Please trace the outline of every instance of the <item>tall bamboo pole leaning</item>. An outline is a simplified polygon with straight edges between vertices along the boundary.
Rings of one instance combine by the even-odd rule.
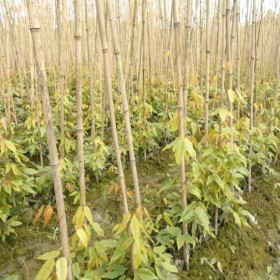
[[[277,71],[277,77],[275,89],[274,100],[273,105],[271,109],[270,126],[270,132],[274,131],[273,130],[273,125],[275,120],[274,120],[277,108],[279,86],[280,84],[280,42],[279,40],[278,46]],[[280,145],[278,145],[278,147],[274,160],[274,166],[276,163],[278,158],[280,147]]]
[[[191,6],[192,1],[190,0],[188,0],[187,3],[187,13],[185,29],[185,50],[184,75],[184,99],[184,104],[187,105],[188,98],[189,82],[190,69],[191,61],[191,57],[190,59],[191,53],[191,26],[192,8],[192,4]],[[187,108],[185,108],[185,115],[187,115]]]
[[[117,36],[117,32],[112,17],[111,1],[108,0],[107,7],[109,18],[111,28],[111,32],[113,41],[114,51],[116,59],[117,68],[119,81],[119,86],[122,99],[123,109],[123,113],[125,122],[125,126],[129,150],[129,154],[131,167],[133,178],[135,197],[136,207],[141,207],[141,200],[139,186],[138,176],[134,151],[133,141],[131,127],[129,112],[129,108],[127,98],[124,76],[121,58],[120,53],[120,49],[119,42]]]
[[[228,81],[228,109],[230,113],[229,121],[230,125],[231,132],[230,139],[231,143],[233,143],[233,131],[232,133],[233,125],[232,108],[233,106],[232,101],[230,97],[232,89],[232,70],[231,41],[230,17],[230,10],[231,12],[230,4],[230,0],[226,0],[226,66]]]
[[[142,104],[142,108],[143,128],[144,132],[146,129],[146,116],[145,111],[146,111],[145,107],[146,101],[145,82],[145,74],[146,52],[146,48],[145,41],[146,43],[145,37],[146,15],[145,17],[146,11],[146,0],[142,0],[142,30],[141,37],[142,57]],[[147,140],[145,135],[144,137],[144,158],[146,161],[147,151]],[[141,77],[141,75],[140,74],[139,77],[139,81]]]
[[[252,32],[251,53],[251,74],[250,95],[250,130],[252,130],[254,125],[253,120],[254,122],[254,95],[255,75],[255,39],[256,41],[255,34],[256,36],[255,29],[255,7],[256,5],[255,0],[253,0],[252,15]],[[253,145],[252,134],[250,134],[249,145],[249,171],[248,186],[248,190],[250,193],[252,186],[252,163]]]
[[[64,102],[65,80],[65,52],[63,49],[63,23],[64,25],[61,9],[62,9],[61,0],[56,0],[56,17],[57,31],[58,61],[59,82],[60,98],[60,139],[61,141],[59,151],[60,149],[60,154],[61,158],[64,158],[65,150],[65,117]]]
[[[65,207],[63,197],[61,177],[59,166],[59,161],[54,128],[53,120],[49,95],[47,84],[47,78],[44,59],[43,55],[41,37],[39,20],[36,11],[36,4],[34,0],[28,0],[27,3],[28,9],[28,13],[30,20],[30,31],[31,31],[34,49],[35,60],[37,68],[38,78],[43,105],[44,118],[45,122],[47,140],[49,152],[50,164],[52,171],[56,202],[59,225],[60,231],[60,237],[62,248],[63,255],[67,261],[67,280],[72,280],[71,262],[69,246],[68,241],[68,235],[66,219]]]
[[[222,33],[221,52],[221,56],[222,54],[221,61],[221,84],[220,101],[220,107],[223,108],[224,104],[224,99],[225,81],[225,38],[226,20],[226,0],[223,0],[222,11],[222,28],[221,33]],[[220,128],[221,130],[222,126],[220,123]]]
[[[138,0],[134,0],[133,10],[133,14],[131,32],[130,47],[129,56],[126,65],[126,80],[127,86],[129,83],[129,79],[131,78],[133,82],[133,72],[132,68],[134,63],[133,58],[134,60],[134,47],[135,41],[134,43],[136,25],[137,17]],[[133,86],[133,83],[132,84]]]
[[[180,23],[178,15],[177,4],[177,0],[172,0],[172,8],[174,24],[174,35],[176,51],[175,56],[177,80],[178,100],[178,109],[179,131],[179,137],[183,139],[185,138],[185,117],[184,110],[185,106],[184,102],[183,83],[181,68],[181,54],[180,31]],[[186,184],[185,161],[185,159],[183,159],[180,165],[180,170],[181,192],[181,204],[182,212],[187,207]],[[185,268],[188,270],[189,268],[189,247],[187,242],[185,242],[183,248],[183,255]],[[183,224],[183,233],[188,233],[188,226],[185,221]]]
[[[210,61],[210,24],[209,20],[210,12],[210,1],[208,0],[206,2],[206,71],[205,82],[206,86],[205,99],[205,115],[204,132],[206,136],[206,139],[208,139],[208,132],[209,128],[208,129],[209,124],[208,121],[209,123],[208,117],[209,119],[209,89]],[[206,142],[206,146],[208,146],[208,140]]]
[[[7,121],[10,122],[11,120],[11,113],[12,115],[11,109],[12,105],[11,88],[10,71],[11,67],[10,62],[10,28],[8,20],[8,13],[6,10],[5,29],[6,36],[5,38],[6,42],[5,51],[6,62],[5,60],[6,66],[6,72],[7,90],[6,95],[7,99],[6,103],[7,113]]]
[[[128,207],[125,182],[123,170],[119,145],[116,125],[114,109],[111,81],[111,77],[109,61],[108,48],[107,40],[105,30],[105,24],[104,15],[102,7],[102,1],[98,0],[95,0],[98,22],[100,39],[101,39],[102,50],[103,54],[105,79],[106,89],[108,98],[110,118],[114,145],[117,163],[118,169],[118,173],[123,203],[123,213],[128,213]]]
[[[240,95],[240,64],[241,66],[240,59],[240,32],[239,28],[240,16],[240,9],[239,2],[240,1],[236,0],[237,11],[236,18],[236,30],[237,36],[236,34],[237,41],[236,39],[237,57],[237,90]],[[240,117],[240,102],[238,99],[237,110],[237,118],[239,121]]]
[[[82,99],[82,75],[81,71],[82,65],[81,39],[82,29],[81,20],[82,20],[81,16],[82,0],[75,0],[74,4],[75,16],[75,51],[76,85],[76,92],[77,100],[76,98],[77,118],[77,154],[79,173],[80,200],[80,205],[85,207],[86,203],[86,191],[85,186],[84,165],[84,161],[83,138],[83,122]]]
[[[95,94],[93,84],[93,80],[92,61],[92,57],[90,47],[91,46],[90,41],[91,36],[90,35],[90,27],[88,13],[88,4],[87,0],[84,0],[85,10],[85,14],[86,34],[87,50],[88,70],[89,80],[90,100],[90,104],[91,110],[90,108],[91,128],[91,135],[92,139],[96,139],[95,119],[94,115],[95,111]],[[95,141],[93,141],[94,149],[95,147]]]

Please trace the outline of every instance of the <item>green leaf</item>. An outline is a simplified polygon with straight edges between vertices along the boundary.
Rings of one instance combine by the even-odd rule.
[[[119,235],[119,234],[125,230],[128,223],[131,217],[131,214],[130,213],[126,213],[123,218],[122,223],[118,225],[119,226],[115,228],[114,226],[112,233],[114,233],[115,236]],[[114,232],[115,230],[115,234]]]
[[[179,137],[174,141],[174,145],[173,150],[175,154],[175,159],[177,164],[179,165],[183,160],[185,155],[186,149],[185,140],[180,137]]]
[[[206,231],[209,231],[209,226],[210,224],[209,217],[207,213],[201,206],[197,206],[194,211],[195,213],[196,220],[203,226]]]
[[[70,150],[71,146],[71,141],[69,139],[65,138],[64,140],[65,148],[66,153],[68,154]]]
[[[80,266],[78,262],[76,262],[72,264],[72,272],[75,277],[79,279],[80,277]]]
[[[122,256],[125,255],[126,255],[126,249],[127,251],[128,247],[130,247],[134,240],[133,237],[129,237],[129,239],[128,237],[122,245],[121,243],[121,246],[115,250],[110,262],[111,263],[112,263]]]
[[[37,275],[36,274],[35,280],[47,280],[51,274],[54,267],[55,263],[54,259],[48,259],[45,263],[41,268]]]
[[[29,193],[36,194],[36,192],[28,185],[24,184],[21,186],[21,190],[22,189],[27,192]]]
[[[235,223],[239,226],[241,227],[241,221],[239,216],[234,210],[232,213],[235,220]]]
[[[181,229],[178,227],[168,227],[164,230],[173,236],[177,236],[177,235],[181,234]]]
[[[95,222],[92,222],[91,225],[94,231],[96,232],[98,236],[103,237],[104,237],[104,232],[99,223]]]
[[[139,268],[137,272],[137,274],[140,279],[141,280],[151,280],[158,279],[154,273],[150,270],[146,268]]]
[[[196,153],[193,147],[193,145],[191,141],[187,138],[185,138],[184,141],[185,141],[186,149],[189,155],[194,159],[196,158]]]
[[[65,257],[63,257],[59,258],[56,262],[56,270],[57,280],[66,280],[67,276],[67,261]]]
[[[37,257],[37,259],[44,260],[54,259],[58,257],[60,255],[60,251],[58,250],[54,251],[51,251]]]
[[[169,216],[165,211],[163,214],[163,217],[166,222],[169,226],[173,227],[173,223]]]
[[[194,195],[199,199],[201,200],[201,192],[199,188],[197,186],[191,185],[188,189],[189,193],[193,194]]]
[[[30,175],[34,175],[38,173],[38,171],[34,169],[30,168],[25,168],[24,171],[25,174]]]
[[[100,240],[99,244],[102,248],[106,249],[115,248],[117,243],[116,240],[110,239],[106,239],[101,241]]]
[[[102,278],[113,279],[114,279],[118,278],[118,280],[120,276],[124,275],[125,271],[126,273],[127,267],[124,266],[119,264],[114,264],[112,267],[112,271],[106,273],[102,275]]]
[[[177,235],[176,241],[178,249],[179,251],[180,249],[183,245],[186,242],[193,245],[194,247],[195,245],[195,239],[188,234],[186,232],[185,234],[181,234]]]
[[[10,141],[8,140],[3,140],[5,141],[5,145],[6,145],[8,149],[15,153],[16,153],[16,148],[14,144]]]
[[[170,262],[165,261],[161,263],[161,266],[165,269],[170,272],[177,273],[178,271],[178,270],[176,266],[171,264]]]
[[[224,183],[221,179],[217,174],[214,174],[213,177],[215,181],[223,191],[224,188]]]
[[[22,223],[18,221],[13,221],[10,223],[8,224],[13,227],[17,226],[22,225]]]
[[[7,277],[3,280],[18,280],[19,279],[19,275],[11,275]]]
[[[192,218],[194,214],[194,209],[197,205],[197,202],[194,201],[186,207],[183,212],[181,217],[180,222],[185,221],[190,221]]]

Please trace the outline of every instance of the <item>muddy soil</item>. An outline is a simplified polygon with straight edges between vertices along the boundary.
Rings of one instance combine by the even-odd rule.
[[[233,220],[224,224],[220,229],[216,240],[213,239],[202,243],[193,253],[191,259],[191,268],[188,273],[182,272],[180,279],[226,279],[230,280],[241,279],[251,280],[280,279],[280,188],[275,188],[275,184],[277,180],[255,175],[255,181],[251,193],[246,193],[244,198],[248,203],[244,206],[256,219],[250,223],[250,228],[242,230],[236,225]],[[209,263],[205,262],[201,266],[202,258],[206,258]],[[213,258],[217,261],[212,267],[210,265]],[[220,262],[222,272],[220,272],[217,263]]]
[[[180,272],[179,279],[250,279],[258,280],[273,279],[280,279],[280,188],[274,188],[275,180],[255,175],[255,181],[252,192],[245,195],[245,199],[248,203],[244,207],[255,216],[255,222],[251,222],[251,228],[242,231],[232,220],[220,226],[217,240],[212,239],[202,242],[191,255],[191,266],[189,272]],[[0,279],[11,280],[33,279],[43,263],[35,258],[46,252],[59,249],[59,238],[57,230],[57,223],[54,219],[45,229],[41,223],[35,227],[28,222],[17,229],[17,236],[10,237],[7,243],[0,247]],[[100,223],[105,232],[109,232],[113,224],[121,219],[121,199],[112,192],[108,196],[108,189],[113,182],[117,182],[117,177],[112,174],[101,177],[99,183],[94,182],[88,185],[88,203],[96,220]],[[167,176],[178,176],[177,167],[172,164],[173,160],[168,153],[161,153],[147,160],[138,163],[139,182],[142,188],[142,194],[143,204],[153,213],[152,205],[157,198],[156,194]],[[73,198],[67,198],[67,210],[70,235],[72,227],[70,223],[71,218],[75,211],[76,207],[71,205]],[[125,172],[128,188],[133,192],[131,175],[128,167]],[[134,203],[129,199],[130,206]],[[15,277],[8,276],[15,275]]]

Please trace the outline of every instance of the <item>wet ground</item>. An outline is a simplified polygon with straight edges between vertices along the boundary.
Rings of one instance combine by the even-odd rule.
[[[202,242],[191,255],[191,267],[189,272],[180,272],[180,279],[252,279],[256,280],[275,279],[280,279],[280,188],[274,188],[276,180],[255,175],[253,190],[250,194],[245,194],[245,199],[248,203],[244,206],[255,217],[255,221],[251,221],[251,228],[242,231],[232,220],[221,226],[216,240],[212,239]],[[33,279],[43,263],[35,258],[46,252],[59,248],[59,238],[55,219],[44,229],[42,223],[35,227],[31,223],[31,219],[23,215],[24,225],[18,228],[17,235],[9,239],[9,243],[0,247],[0,279],[16,280]],[[88,186],[88,205],[91,207],[96,220],[101,223],[103,228],[109,231],[112,224],[119,220],[121,211],[121,203],[119,198],[112,193],[108,195],[108,188],[117,178],[113,174],[100,178],[99,184],[95,183]],[[152,201],[167,175],[177,176],[177,167],[169,164],[171,160],[167,153],[154,156],[146,161],[138,163],[139,180],[143,190],[147,195],[143,196],[143,202],[149,210]],[[69,205],[67,215],[72,216],[75,210],[70,206],[72,199],[68,198],[67,201]],[[127,169],[126,174],[128,188],[132,187],[132,180]],[[11,275],[19,275],[14,277],[7,277]]]

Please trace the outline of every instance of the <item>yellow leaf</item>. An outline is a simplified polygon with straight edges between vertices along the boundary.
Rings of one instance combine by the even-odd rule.
[[[55,263],[54,259],[50,259],[45,262],[45,263],[41,268],[37,275],[36,274],[35,280],[47,280],[51,274],[54,266],[55,264]]]
[[[140,265],[142,261],[143,256],[142,256],[140,247],[138,243],[136,242],[134,242],[133,247],[133,257],[135,268],[137,269]]]
[[[110,185],[109,192],[109,193],[114,192],[115,194],[116,195],[120,188],[118,184],[114,182]]]
[[[213,87],[217,85],[218,78],[215,74],[215,77],[214,75],[210,82],[210,86]]]
[[[81,207],[80,205],[76,212],[74,216],[72,221],[74,225],[76,230],[80,228],[80,226],[81,228],[84,222],[84,213],[82,205]]]
[[[5,142],[6,147],[13,152],[16,153],[16,148],[14,144],[10,141],[8,140],[4,140]]]
[[[227,71],[231,70],[232,66],[231,62],[229,61],[227,61],[225,65],[225,67]]]
[[[218,260],[217,265],[217,267],[219,271],[223,274],[223,269],[221,264]]]
[[[53,215],[53,207],[51,205],[47,205],[44,211],[44,226],[46,226],[49,222],[51,219]]]
[[[133,200],[134,195],[132,191],[130,190],[126,190],[127,197],[132,200]]]
[[[219,114],[220,117],[222,122],[224,122],[226,120],[227,114],[227,110],[223,108],[221,108]]]
[[[176,112],[173,116],[173,117],[170,121],[172,131],[177,131],[179,126],[178,112]]]
[[[66,280],[67,276],[67,261],[65,257],[63,257],[59,258],[56,262],[56,270],[57,280]]]
[[[2,128],[3,127],[6,132],[7,130],[7,124],[6,119],[7,118],[3,117],[1,119]]]
[[[148,211],[144,206],[143,209],[143,210],[147,218],[151,221],[152,221],[151,217]]]
[[[131,220],[130,226],[132,234],[136,242],[139,242],[140,238],[140,227],[139,222],[136,216],[134,214]]]
[[[11,169],[12,166],[10,162],[7,162],[6,165],[6,174],[8,174]]]
[[[57,258],[60,254],[60,251],[56,250],[57,251],[51,251],[37,257],[37,259],[44,260],[48,260]]]
[[[74,189],[74,187],[72,183],[71,182],[67,182],[65,185],[65,188],[70,192],[72,192]]]
[[[84,214],[90,224],[91,223],[93,222],[93,217],[89,207],[87,206],[85,206],[84,209]]]
[[[229,89],[228,92],[228,97],[230,102],[233,103],[234,101],[235,96],[235,92],[234,91]]]
[[[143,211],[142,207],[137,207],[136,212],[135,210],[135,214],[139,221],[141,221],[143,218]]]
[[[36,214],[34,218],[33,225],[35,225],[37,223],[41,216],[43,212],[45,206],[43,205],[42,205]]]
[[[121,225],[120,223],[119,225],[116,229],[116,231],[115,233],[114,233],[115,226],[112,232],[113,233],[115,234],[114,235],[117,235],[124,231],[131,217],[131,215],[129,212],[125,214],[123,218]]]
[[[16,164],[13,163],[11,164],[12,170],[15,176],[16,174],[16,177],[19,173],[19,171],[16,165]]]
[[[191,72],[190,75],[190,79],[189,77],[190,83],[191,85],[195,85],[196,81],[196,76],[195,72]]]
[[[88,237],[84,230],[81,228],[80,227],[77,231],[77,234],[80,240],[84,246],[86,248],[87,248],[89,240],[88,241]]]

